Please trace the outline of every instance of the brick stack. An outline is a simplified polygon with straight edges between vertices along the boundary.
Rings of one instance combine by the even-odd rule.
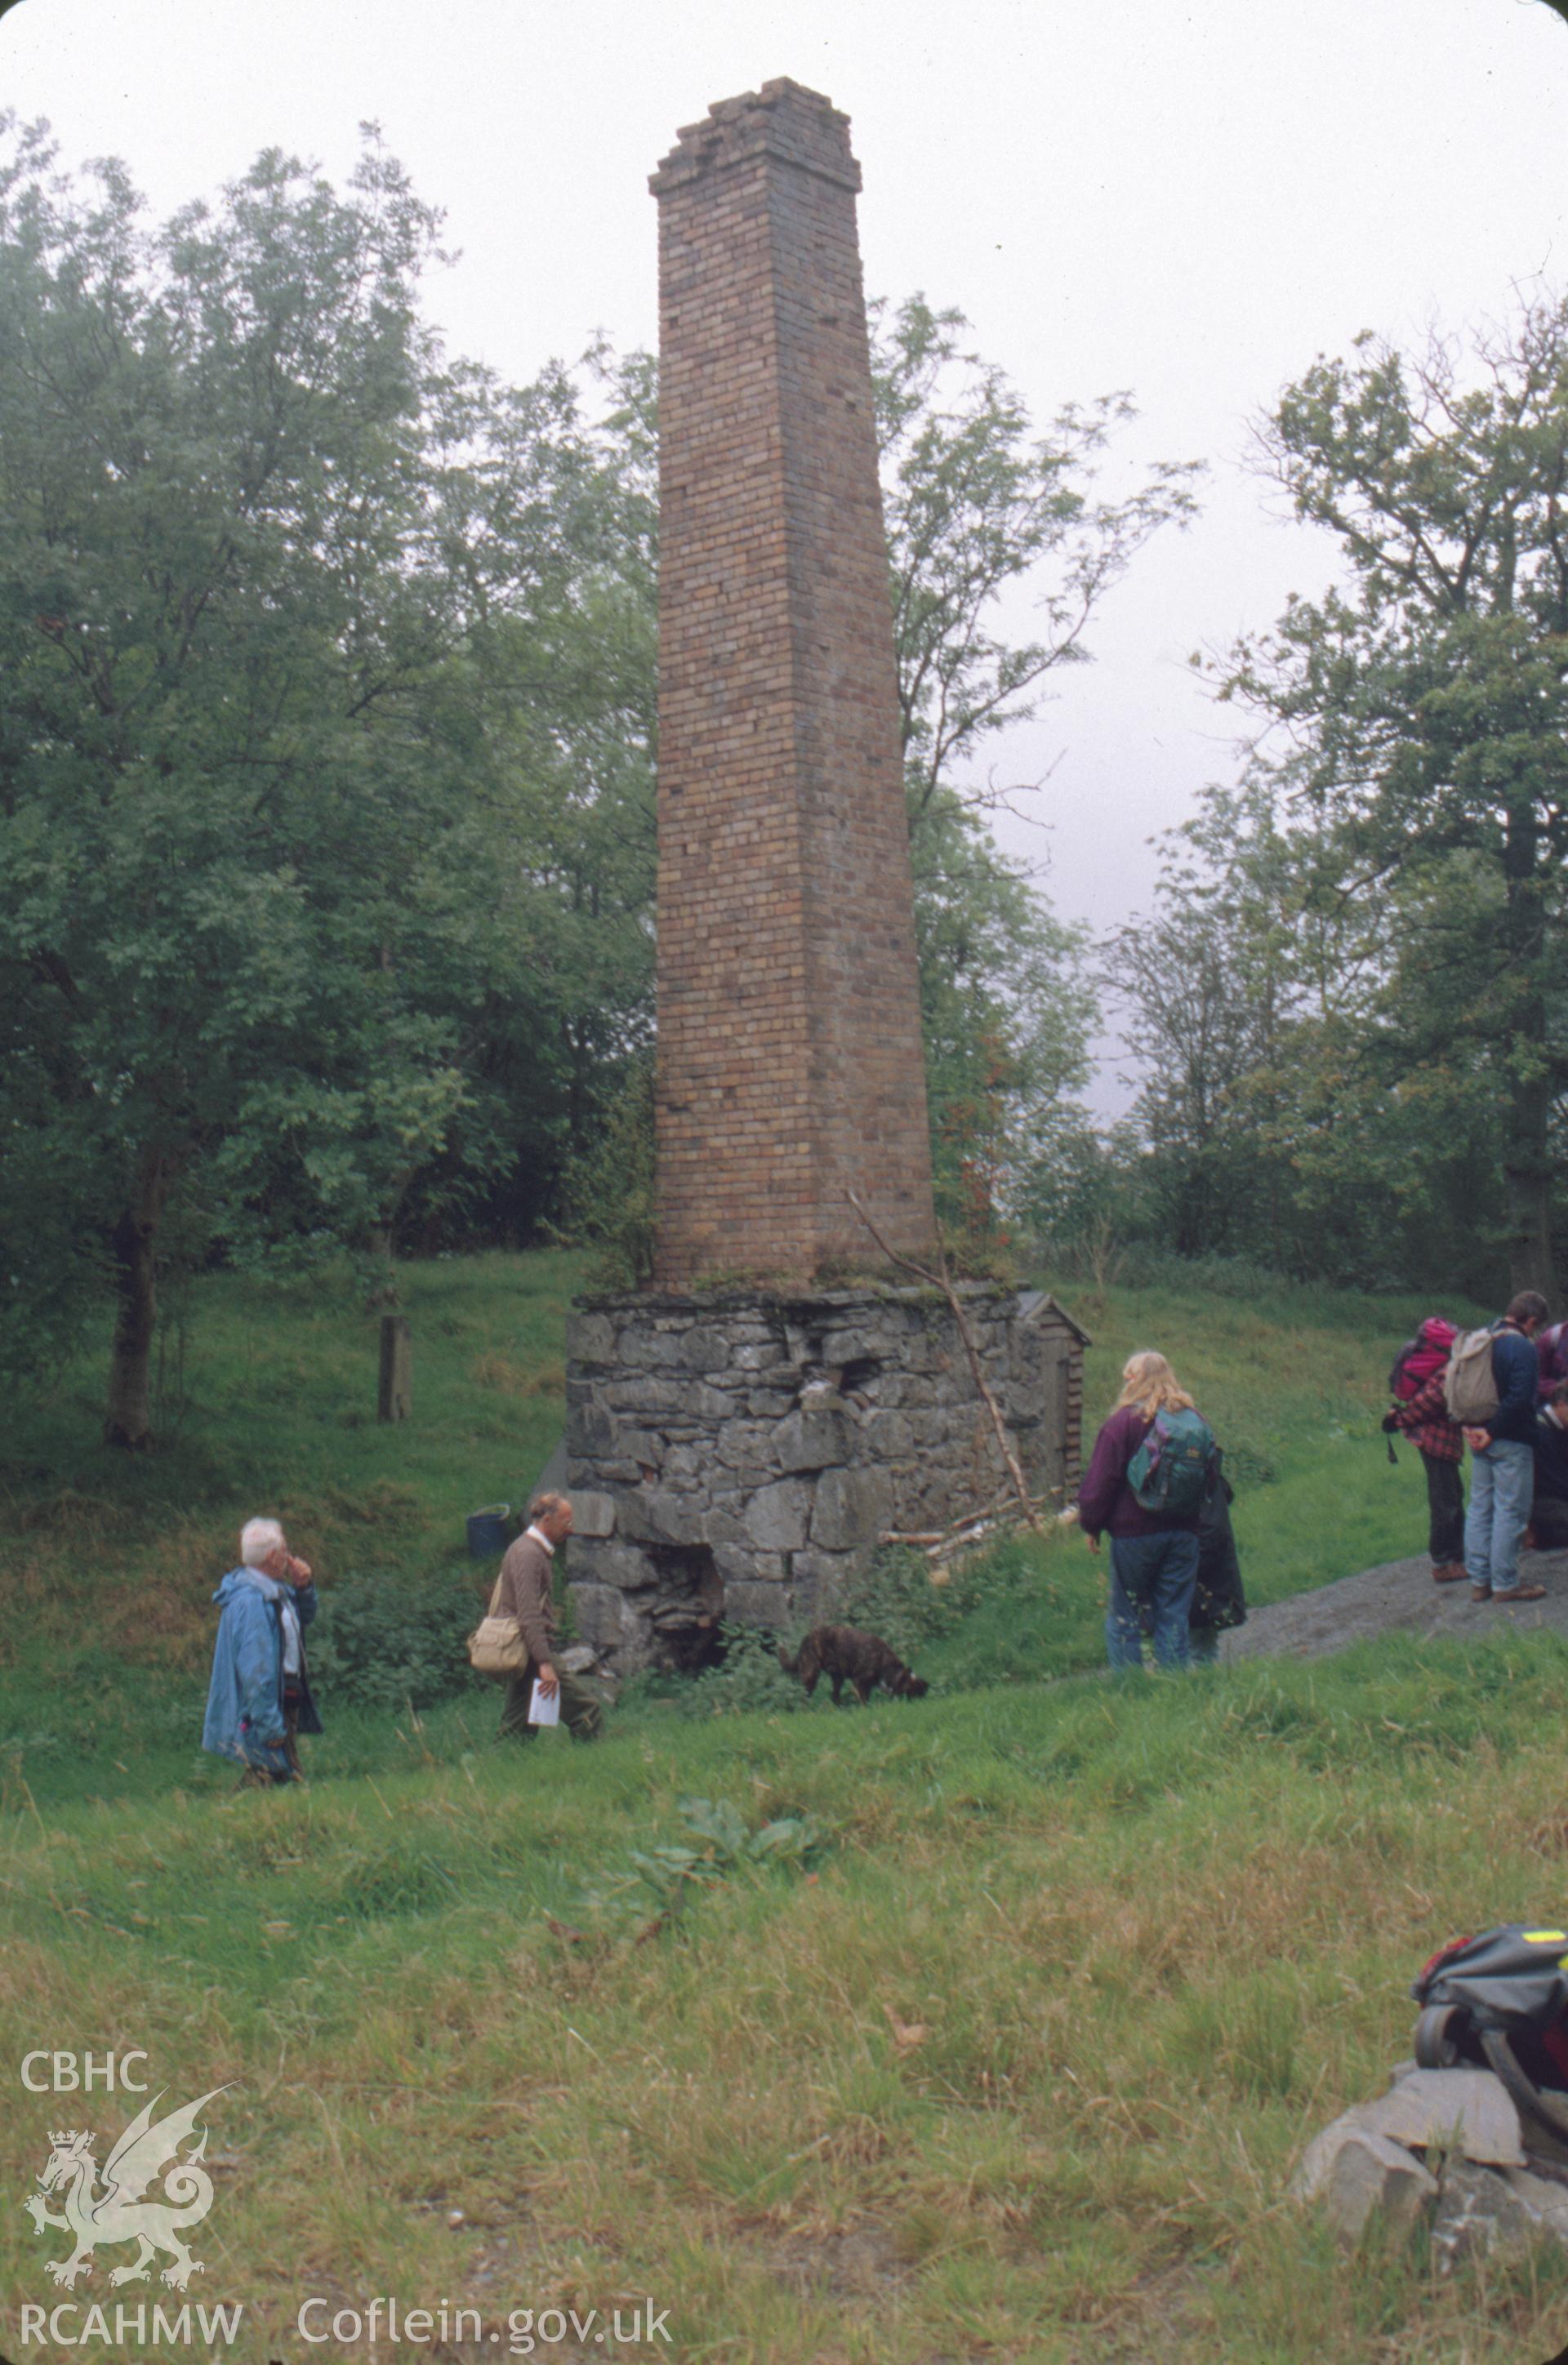
[[[846,1197],[855,1189],[890,1243],[919,1254],[935,1233],[890,612],[854,200],[860,181],[843,118],[821,96],[782,79],[718,106],[680,138],[651,182],[661,209],[661,622],[658,951],[658,1283],[674,1289],[718,1276],[799,1282],[879,1261]]]

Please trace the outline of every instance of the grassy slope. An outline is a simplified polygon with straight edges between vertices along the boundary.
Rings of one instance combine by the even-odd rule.
[[[171,1443],[145,1458],[109,1452],[97,1443],[104,1371],[97,1362],[73,1368],[50,1400],[11,1407],[0,1457],[0,1591],[17,1606],[0,1636],[0,1763],[21,1751],[35,1789],[156,1788],[200,1765],[192,1755],[213,1634],[212,1587],[235,1559],[240,1525],[256,1512],[280,1514],[327,1586],[343,1572],[414,1570],[438,1585],[475,1586],[463,1521],[476,1507],[523,1497],[560,1434],[564,1418],[563,1324],[579,1269],[567,1256],[489,1256],[409,1268],[403,1291],[415,1333],[414,1421],[393,1430],[375,1422],[378,1318],[365,1312],[346,1272],[265,1288],[230,1275],[204,1283],[185,1374],[189,1407]]]
[[[489,1697],[400,1722],[334,1715],[308,1794],[236,1798],[174,1728],[199,1701],[210,1582],[243,1511],[277,1503],[327,1565],[411,1564],[462,1583],[461,1513],[524,1482],[553,1437],[560,1399],[527,1388],[560,1354],[561,1261],[495,1259],[414,1276],[420,1423],[402,1436],[341,1423],[371,1401],[371,1336],[345,1298],[301,1293],[260,1337],[249,1293],[218,1287],[183,1444],[141,1466],[75,1446],[71,1398],[11,1431],[6,1694],[1,1831],[0,2059],[41,2044],[144,2046],[175,2097],[233,2079],[212,2138],[230,2164],[202,2241],[204,2298],[248,2297],[285,2337],[299,2291],[475,2300],[498,2329],[510,2306],[670,2305],[676,2355],[764,2359],[1073,2359],[1510,2360],[1560,2346],[1568,2279],[1554,2264],[1432,2282],[1421,2257],[1370,2250],[1348,2265],[1282,2195],[1301,2140],[1406,2049],[1411,1972],[1451,1928],[1562,1911],[1563,1645],[1503,1634],[1472,1653],[1394,1641],[1329,1666],[1249,1666],[1168,1685],[1026,1679],[1097,1652],[1094,1576],[1076,1541],[1014,1570],[1008,1598],[930,1653],[943,1687],[924,1704],[688,1724],[644,1714],[595,1752],[542,1741],[522,1761],[488,1751]],[[1271,1597],[1420,1542],[1418,1468],[1390,1472],[1363,1424],[1407,1307],[1293,1300],[1261,1314],[1112,1295],[1095,1307],[1092,1405],[1130,1345],[1169,1345],[1250,1477],[1238,1519],[1253,1596]],[[681,1828],[680,1798],[730,1799],[748,1820],[807,1813],[826,1834],[819,1867],[716,1880],[660,1931],[595,1918],[582,1893]],[[49,2295],[20,2208],[61,2106],[41,2098],[6,2113],[0,2149],[0,2288],[11,2304]],[[100,1631],[67,1695],[47,1687],[84,1611]],[[151,1618],[115,1606],[128,1576]]]
[[[416,1339],[415,1421],[392,1431],[375,1423],[376,1325],[342,1272],[264,1289],[234,1276],[204,1283],[185,1381],[190,1405],[173,1442],[153,1456],[125,1457],[95,1443],[103,1372],[96,1362],[73,1369],[48,1401],[12,1407],[0,1453],[0,1591],[17,1607],[0,1631],[0,1766],[21,1764],[37,1795],[109,1794],[210,1777],[194,1746],[210,1646],[212,1583],[233,1560],[239,1525],[254,1511],[279,1512],[329,1587],[344,1572],[405,1570],[468,1593],[476,1580],[464,1544],[464,1515],[483,1503],[521,1497],[562,1429],[565,1306],[580,1276],[572,1258],[546,1254],[438,1261],[409,1269],[404,1286]],[[1236,1518],[1249,1597],[1267,1601],[1421,1545],[1424,1491],[1413,1452],[1391,1471],[1374,1426],[1392,1344],[1428,1309],[1414,1302],[1289,1291],[1263,1308],[1190,1295],[1113,1292],[1072,1303],[1093,1334],[1085,1390],[1092,1421],[1112,1399],[1121,1362],[1135,1346],[1157,1343],[1170,1351],[1219,1429],[1239,1492]],[[999,1602],[929,1653],[929,1671],[955,1685],[1023,1680],[1100,1664],[1100,1570],[1075,1539],[1004,1553]],[[353,1763],[378,1744],[355,1733]]]
[[[1377,1421],[1387,1402],[1383,1383],[1395,1346],[1432,1307],[1412,1300],[1292,1290],[1261,1306],[1171,1292],[1110,1291],[1102,1296],[1062,1295],[1094,1337],[1086,1369],[1086,1421],[1090,1434],[1114,1398],[1123,1361],[1136,1349],[1153,1346],[1168,1353],[1216,1429],[1237,1491],[1234,1518],[1249,1600],[1266,1603],[1426,1547],[1425,1490],[1418,1456],[1402,1444],[1398,1467],[1390,1467]],[[1037,1611],[1020,1613],[1010,1600],[976,1618],[935,1654],[942,1673],[964,1682],[1023,1678],[1098,1664],[1102,1654],[1100,1575],[1079,1539],[1050,1554]],[[1030,1552],[1019,1546],[1003,1556],[1012,1562]]]

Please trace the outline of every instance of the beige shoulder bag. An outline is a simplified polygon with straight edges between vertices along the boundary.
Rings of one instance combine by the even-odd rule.
[[[506,1680],[521,1674],[529,1661],[530,1653],[517,1620],[510,1615],[497,1615],[495,1605],[499,1593],[500,1578],[498,1575],[487,1614],[468,1638],[466,1647],[471,1667],[480,1675]]]

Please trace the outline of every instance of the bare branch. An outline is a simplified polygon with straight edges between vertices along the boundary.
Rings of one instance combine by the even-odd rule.
[[[947,1271],[946,1257],[938,1243],[938,1267],[934,1271],[891,1247],[876,1227],[857,1194],[851,1190],[846,1196],[877,1246],[891,1263],[940,1291],[947,1302],[963,1341],[978,1395],[987,1407],[1002,1457],[1009,1474],[1024,1518],[1030,1528],[1039,1532],[1040,1524],[994,1394],[985,1377],[973,1332]]]

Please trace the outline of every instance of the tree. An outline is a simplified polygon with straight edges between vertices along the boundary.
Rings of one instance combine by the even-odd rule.
[[[1277,779],[1260,769],[1238,790],[1210,788],[1193,820],[1168,835],[1154,911],[1117,932],[1106,947],[1107,988],[1124,1011],[1127,1045],[1142,1072],[1137,1158],[1123,1164],[1135,1208],[1123,1227],[1159,1241],[1166,1253],[1232,1256],[1300,1276],[1368,1286],[1488,1284],[1485,1248],[1477,1255],[1472,1209],[1497,1183],[1496,1160],[1485,1155],[1486,1091],[1476,1063],[1452,1040],[1413,1068],[1410,1044],[1431,1031],[1420,1014],[1424,963],[1436,915],[1403,891],[1394,905],[1344,893],[1337,832],[1289,810]],[[1408,966],[1389,950],[1396,936],[1417,950]]]
[[[1413,356],[1363,336],[1351,360],[1319,361],[1283,398],[1261,432],[1261,465],[1290,493],[1298,515],[1336,533],[1349,567],[1347,586],[1318,601],[1294,600],[1272,634],[1238,646],[1221,667],[1222,695],[1246,701],[1273,727],[1260,750],[1298,810],[1316,815],[1338,894],[1391,899],[1394,916],[1426,915],[1417,962],[1396,937],[1390,949],[1391,981],[1418,967],[1420,992],[1395,993],[1407,1073],[1459,1059],[1481,1063],[1500,1104],[1506,1242],[1513,1285],[1553,1291],[1552,1143],[1568,1082],[1568,934],[1563,885],[1568,824],[1568,306],[1548,298],[1524,306],[1507,327],[1477,334],[1468,355],[1441,337]]]
[[[1095,466],[1114,430],[1137,415],[1125,392],[1062,409],[1046,437],[1036,436],[1025,402],[1002,372],[963,347],[968,322],[957,309],[936,311],[918,294],[894,309],[884,301],[871,305],[873,380],[892,588],[902,736],[912,800],[919,809],[946,786],[980,807],[1010,791],[956,777],[998,734],[1035,714],[1053,672],[1088,659],[1085,633],[1099,606],[1154,532],[1193,515],[1195,464],[1157,464],[1146,483],[1116,502],[1090,497]],[[1010,641],[998,631],[997,606],[1014,586],[1030,591],[1044,630],[1038,639]]]
[[[1084,966],[1088,933],[1062,924],[1018,866],[1008,863],[978,817],[946,789],[911,806],[924,1040],[937,1214],[971,1251],[992,1242],[1017,1205],[1021,1177],[1044,1155],[1053,1128],[1089,1079],[1088,1046],[1097,1005]]]
[[[108,1259],[118,1304],[105,1435],[145,1444],[160,1242],[176,1194],[198,1196],[216,1234],[241,1250],[286,1239],[388,1239],[415,1180],[442,1159],[492,1155],[506,1116],[481,1087],[498,1037],[559,1051],[560,975],[530,956],[559,941],[560,879],[517,853],[536,846],[573,734],[560,700],[531,701],[514,662],[523,626],[581,659],[589,593],[617,555],[606,544],[603,469],[561,371],[520,392],[444,357],[416,308],[439,225],[372,138],[345,195],[274,152],[263,155],[213,214],[195,206],[151,232],[119,167],[100,167],[94,196],[54,179],[43,132],[17,139],[0,185],[0,977],[13,1016],[4,1114],[73,1193],[65,1275]],[[13,1301],[36,1306],[50,1295],[38,1261],[61,1251],[41,1231],[12,1244]]]
[[[1025,786],[974,777],[976,760],[1036,710],[1057,671],[1088,660],[1086,634],[1100,605],[1154,532],[1193,514],[1193,465],[1166,463],[1119,501],[1092,498],[1093,470],[1114,429],[1135,415],[1125,394],[1064,409],[1042,438],[1006,375],[965,348],[965,318],[914,297],[897,307],[872,305],[872,359],[890,560],[938,1213],[977,1245],[984,1242],[1055,1143],[1056,1130],[1081,1118],[1072,1097],[1085,1083],[1095,1000],[1084,970],[1085,936],[1058,922],[1025,865],[1002,855],[985,813],[1026,793]],[[1008,638],[999,618],[1013,591],[1030,593],[1042,627],[1038,638]]]

